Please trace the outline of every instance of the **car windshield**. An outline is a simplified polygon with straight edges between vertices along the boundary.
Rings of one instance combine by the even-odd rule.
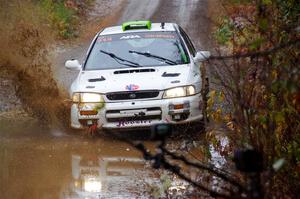
[[[84,68],[86,70],[113,69],[120,68],[154,66],[163,66],[189,63],[189,59],[185,49],[175,31],[165,32],[144,32],[121,34],[117,34],[101,36],[98,37],[89,55]]]

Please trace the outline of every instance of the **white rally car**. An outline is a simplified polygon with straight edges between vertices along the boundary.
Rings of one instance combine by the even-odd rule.
[[[79,129],[86,127],[102,128],[108,130],[119,129],[142,128],[161,123],[178,124],[196,122],[203,119],[203,93],[205,75],[201,73],[201,62],[209,57],[210,53],[206,51],[197,52],[189,38],[182,28],[173,23],[152,23],[148,21],[125,22],[120,26],[108,27],[98,33],[94,38],[88,50],[86,58],[82,65],[76,60],[68,60],[65,64],[66,68],[80,71],[70,89],[70,94],[72,99],[71,114],[71,127]]]

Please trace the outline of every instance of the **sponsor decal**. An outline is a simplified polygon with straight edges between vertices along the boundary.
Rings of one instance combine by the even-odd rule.
[[[120,127],[131,126],[135,124],[151,124],[151,120],[134,120],[132,121],[119,121],[117,125],[115,126]]]
[[[174,39],[175,37],[175,35],[171,34],[147,34],[146,33],[145,38],[157,38],[170,39]]]
[[[133,33],[131,34],[125,34],[119,35],[121,34],[109,35],[104,35],[100,36],[97,38],[97,42],[103,43],[108,42],[120,40],[130,40],[143,39],[141,38],[148,39],[154,39],[158,38],[159,39],[176,39],[177,37],[177,35],[172,33]]]
[[[171,83],[180,83],[180,81],[178,80],[173,80],[175,81],[171,81]]]
[[[138,35],[125,35],[127,36],[123,36],[119,39],[121,40],[124,39],[135,39],[139,38],[137,39],[142,38]]]
[[[112,37],[98,37],[97,42],[111,42],[112,41]]]
[[[131,91],[138,90],[139,88],[139,86],[134,84],[129,84],[131,85],[127,85],[125,88],[126,90]]]

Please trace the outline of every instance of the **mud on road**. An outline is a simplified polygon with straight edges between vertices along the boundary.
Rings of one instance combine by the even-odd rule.
[[[0,123],[0,188],[1,198],[26,198],[38,199],[49,198],[149,198],[153,191],[162,186],[161,176],[164,171],[153,171],[143,159],[141,154],[126,144],[101,136],[94,139],[89,139],[83,136],[82,132],[77,132],[46,126],[37,126],[38,121],[32,119],[19,124],[12,122]],[[170,1],[156,0],[147,0],[143,1],[137,0],[96,0],[97,3],[88,20],[83,26],[81,31],[83,36],[70,44],[62,43],[56,46],[50,57],[52,61],[51,69],[61,94],[67,100],[67,90],[78,73],[67,71],[64,67],[65,60],[72,58],[83,60],[89,44],[94,34],[103,27],[118,24],[130,20],[150,19],[155,22],[175,22],[181,25],[191,37],[199,50],[206,50],[209,46],[209,24],[207,18],[207,0],[174,0]],[[185,138],[170,141],[169,145],[174,150],[179,150],[187,152],[192,151],[200,156],[204,156],[203,148],[210,150],[203,135],[200,141],[191,141]],[[10,83],[0,77],[1,84],[0,101],[2,107],[1,112],[5,109],[4,103],[9,104],[10,100],[16,102],[15,107],[23,107],[18,98],[13,92],[8,100],[4,96],[10,89]],[[154,148],[153,143],[145,142],[150,149]],[[174,179],[174,183],[185,183]],[[101,193],[97,190],[101,187]],[[6,87],[7,91],[1,90]],[[59,122],[64,122],[62,118]],[[169,178],[174,178],[171,174]]]

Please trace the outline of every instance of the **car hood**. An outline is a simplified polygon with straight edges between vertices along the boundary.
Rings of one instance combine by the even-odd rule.
[[[81,71],[77,79],[74,83],[73,88],[73,92],[97,92],[101,93],[116,92],[124,91],[145,90],[162,90],[167,88],[190,84],[194,82],[188,82],[191,71],[191,65],[178,65],[174,66],[153,67],[133,68],[105,70]]]

